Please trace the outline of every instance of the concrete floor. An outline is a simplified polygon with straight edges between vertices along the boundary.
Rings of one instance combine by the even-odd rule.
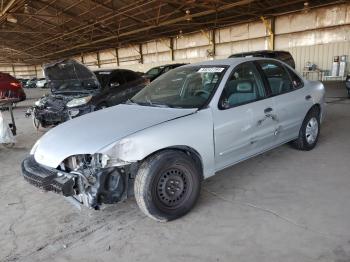
[[[344,88],[336,87],[327,88],[328,114],[322,129],[318,146],[311,152],[297,151],[286,145],[237,165],[224,171],[204,182],[200,199],[194,210],[184,217],[176,221],[168,223],[158,223],[144,216],[139,210],[133,198],[121,204],[109,206],[102,211],[84,209],[80,211],[74,208],[62,197],[56,194],[43,192],[25,182],[20,173],[20,162],[28,153],[32,145],[43,134],[34,131],[30,119],[23,118],[25,110],[43,90],[26,90],[30,99],[18,107],[15,111],[19,132],[17,137],[18,143],[14,149],[0,148],[0,261],[235,261],[284,262],[323,261],[350,262],[350,100],[338,98],[346,96]]]

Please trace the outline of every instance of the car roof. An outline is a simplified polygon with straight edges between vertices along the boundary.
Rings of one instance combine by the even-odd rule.
[[[173,63],[171,64],[167,64],[151,67],[154,68],[161,68],[171,66],[175,66],[173,65],[180,66],[189,64],[187,63]]]
[[[0,79],[3,80],[16,80],[14,77],[7,73],[0,72]]]
[[[235,66],[241,63],[251,61],[265,60],[269,60],[274,61],[281,62],[280,60],[272,59],[273,58],[255,57],[233,57],[235,58],[220,59],[216,60],[212,60],[194,63],[192,64],[185,65],[185,67],[190,66],[198,66],[202,65],[209,66]]]
[[[103,69],[93,70],[93,72],[98,72],[96,73],[101,72],[106,72],[121,71],[129,71],[134,72],[134,71],[127,69],[120,69],[122,68],[115,69],[105,68],[107,69]]]
[[[252,51],[237,53],[236,53],[232,55],[237,55],[252,54],[267,54],[280,53],[284,53],[291,54],[287,51],[281,50],[262,50],[260,51]]]

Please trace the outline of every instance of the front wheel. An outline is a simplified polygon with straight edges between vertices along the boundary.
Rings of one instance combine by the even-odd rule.
[[[43,127],[43,126],[40,120],[39,120],[35,117],[35,113],[33,112],[32,111],[33,116],[32,114],[32,121],[34,128],[38,131],[43,132],[45,131],[45,127]]]
[[[103,102],[99,104],[95,107],[95,111],[101,110],[107,108],[108,107],[107,103]]]
[[[162,222],[173,220],[182,216],[189,212],[195,204],[199,196],[201,184],[201,177],[199,169],[191,157],[180,151],[167,150],[155,154],[146,159],[141,165],[136,176],[134,187],[136,201],[141,210],[148,216],[155,220]]]
[[[299,132],[299,137],[294,141],[293,142],[293,146],[297,149],[307,151],[312,150],[316,145],[319,137],[320,131],[320,111],[315,108],[314,108],[305,117]]]

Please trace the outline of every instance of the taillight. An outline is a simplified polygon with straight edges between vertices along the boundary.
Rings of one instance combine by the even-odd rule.
[[[150,79],[146,78],[145,79],[145,84],[148,85],[150,84]]]
[[[10,85],[17,88],[21,88],[21,84],[16,82],[10,82]]]

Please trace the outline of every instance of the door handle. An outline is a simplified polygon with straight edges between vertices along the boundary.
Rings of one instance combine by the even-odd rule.
[[[269,107],[268,109],[267,107],[264,111],[265,114],[270,114],[273,110],[273,109]]]
[[[311,100],[312,98],[312,96],[310,95],[308,95],[306,96],[305,97],[306,100]]]

